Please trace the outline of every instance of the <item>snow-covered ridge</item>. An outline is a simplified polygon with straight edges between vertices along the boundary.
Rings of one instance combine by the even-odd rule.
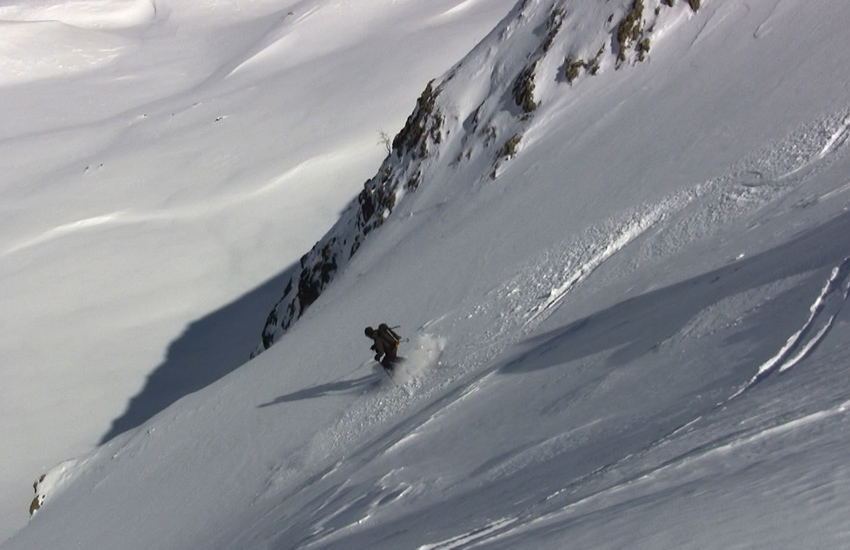
[[[403,129],[393,138],[391,150],[377,174],[365,183],[363,190],[344,212],[339,222],[301,259],[280,300],[269,313],[255,356],[271,346],[305,311],[358,250],[370,232],[380,227],[407,193],[417,191],[432,163],[471,164],[484,172],[476,179],[497,177],[502,167],[520,152],[525,130],[532,124],[538,105],[555,94],[568,93],[581,79],[645,61],[656,38],[661,39],[677,22],[700,7],[698,2],[675,4],[666,0],[621,0],[617,2],[574,2],[570,0],[522,1],[470,54],[443,77],[428,84]]]
[[[427,87],[380,171],[348,207],[343,222],[305,257],[279,310],[289,324],[267,333],[280,344],[78,460],[48,472],[37,490],[38,514],[3,550],[42,548],[204,549],[263,548],[564,549],[846,548],[850,485],[846,463],[848,403],[850,244],[848,88],[850,53],[838,46],[850,14],[830,1],[709,2],[697,15],[682,1],[638,5],[612,2],[524,2],[460,64]],[[358,326],[380,320],[403,326],[405,365],[392,379],[374,364]],[[111,225],[117,220],[80,216],[84,230]],[[648,18],[655,17],[654,34],[631,33]]]

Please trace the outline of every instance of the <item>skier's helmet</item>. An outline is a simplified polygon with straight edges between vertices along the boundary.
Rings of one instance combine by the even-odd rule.
[[[366,327],[364,331],[364,332],[366,336],[371,338],[372,337],[374,333],[374,329],[371,327]]]

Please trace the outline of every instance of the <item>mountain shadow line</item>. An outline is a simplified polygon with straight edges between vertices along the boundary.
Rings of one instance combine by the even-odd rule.
[[[165,359],[148,377],[143,389],[130,400],[125,412],[113,421],[110,428],[99,441],[103,444],[120,434],[140,425],[181,398],[211,384],[247,362],[251,353],[258,344],[268,311],[278,298],[284,285],[290,280],[296,267],[292,266],[232,302],[189,324],[182,334],[169,345]]]

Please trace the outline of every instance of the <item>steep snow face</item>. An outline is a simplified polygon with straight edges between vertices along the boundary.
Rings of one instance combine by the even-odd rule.
[[[372,230],[383,224],[405,193],[417,191],[422,182],[436,180],[428,175],[429,166],[439,157],[448,157],[457,169],[468,163],[474,175],[482,170],[495,179],[502,165],[515,156],[539,102],[563,95],[563,84],[575,85],[582,77],[628,66],[646,60],[652,42],[685,18],[686,7],[673,8],[668,2],[646,6],[642,2],[582,3],[554,2],[520,2],[477,49],[438,82],[428,83],[401,132],[394,138],[390,152],[376,176],[369,180],[334,228],[303,257],[280,299],[268,317],[256,355],[271,346],[318,297],[337,272],[345,266]]]
[[[32,483],[53,466],[143,422],[180,397],[206,385],[242,364],[255,346],[266,313],[284,287],[283,274],[329,228],[385,155],[379,133],[400,129],[425,83],[460,59],[508,12],[514,0],[357,1],[295,0],[5,0],[0,5],[0,164],[4,167],[0,187],[0,419],[0,541],[27,522]]]
[[[141,427],[52,472],[45,481],[53,488],[30,525],[2,548],[468,548],[841,548],[849,545],[850,471],[846,468],[850,292],[850,95],[850,53],[841,44],[850,14],[833,2],[704,2],[696,14],[686,2],[522,2],[463,61],[429,86],[379,173],[359,197],[299,267],[329,277],[305,310],[299,299],[277,307],[298,321],[265,330],[278,343],[209,388],[186,397]],[[361,327],[383,321],[400,325],[410,363],[391,379],[373,366]]]

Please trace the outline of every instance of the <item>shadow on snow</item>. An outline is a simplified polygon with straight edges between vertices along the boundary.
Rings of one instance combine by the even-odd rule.
[[[850,212],[838,216],[820,226],[805,231],[789,241],[769,250],[679,283],[632,298],[559,328],[529,339],[524,343],[527,351],[498,369],[504,374],[515,374],[549,368],[587,357],[603,351],[615,350],[608,359],[610,365],[619,366],[629,363],[656,349],[658,345],[673,336],[701,311],[731,296],[794,276],[812,273],[814,284],[822,286],[827,276],[813,272],[838,267],[850,254]],[[807,304],[805,308],[793,308],[801,314],[800,326],[810,313]]]
[[[270,402],[264,403],[257,407],[261,408],[283,403],[315,398],[333,394],[350,393],[364,387],[373,387],[380,384],[381,380],[371,373],[360,378],[352,380],[332,382],[305,389],[286,395],[280,396]]]
[[[248,361],[250,354],[260,342],[260,336],[268,313],[283,293],[283,288],[293,274],[293,266],[229,304],[191,323],[177,340],[170,344],[165,359],[148,377],[144,388],[131,399],[124,413],[113,421],[111,427],[101,439],[101,445],[124,432],[140,425],[184,396],[206,387],[234,370]]]
[[[730,296],[793,276],[836,267],[850,255],[850,213],[838,216],[818,227],[805,231],[790,241],[765,252],[727,265],[691,279],[626,300],[609,308],[527,341],[528,351],[501,367],[500,373],[514,374],[549,368],[609,350],[616,350],[608,360],[615,366],[626,364],[651,352],[660,343],[671,337],[701,311]],[[130,429],[137,427],[182,397],[205,387],[247,362],[250,353],[258,343],[267,313],[279,298],[295,267],[285,271],[233,302],[189,325],[182,335],[169,346],[165,361],[149,375],[144,388],[131,399],[125,412],[115,420],[101,440],[101,444]],[[369,375],[355,380],[328,383],[280,397],[259,407],[355,390],[371,383],[374,377]]]

